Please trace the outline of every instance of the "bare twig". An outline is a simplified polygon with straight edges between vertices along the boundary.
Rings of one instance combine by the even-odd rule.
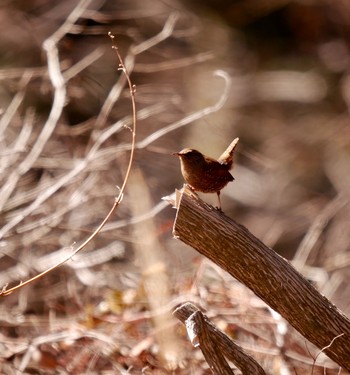
[[[148,39],[141,43],[137,45],[131,47],[131,50],[133,55],[137,55],[145,51],[158,44],[172,35],[175,25],[180,16],[179,13],[175,12],[171,14],[170,15],[165,23],[163,28],[162,31],[153,37]]]
[[[21,205],[37,197],[32,203],[21,211],[21,221],[26,217],[32,213],[44,202],[62,187],[68,184],[77,176],[84,171],[93,169],[97,164],[101,163],[105,164],[110,159],[115,159],[116,154],[123,152],[128,151],[132,148],[130,144],[119,145],[100,150],[99,149],[105,141],[106,141],[114,134],[120,131],[125,127],[132,125],[132,116],[128,116],[114,124],[102,132],[84,159],[73,162],[74,168],[56,180],[54,184],[45,183],[41,186],[36,186],[32,189],[21,196],[17,196],[9,200],[4,207],[9,210]],[[147,118],[163,111],[166,107],[160,104],[156,104],[138,111],[137,116],[139,120]],[[6,233],[19,223],[17,218],[13,219],[0,229],[0,238],[4,237]]]
[[[293,263],[296,268],[301,272],[305,265],[308,258],[315,244],[319,238],[325,227],[331,218],[348,202],[348,198],[342,194],[340,194],[332,200],[322,211],[316,218],[301,242],[294,256]]]
[[[136,126],[137,121],[136,116],[135,90],[135,86],[131,82],[128,72],[125,66],[122,58],[115,43],[113,42],[113,47],[116,52],[119,63],[119,69],[123,71],[123,72],[126,77],[130,90],[131,99],[132,105],[133,121],[132,138],[131,149],[128,167],[126,173],[123,183],[112,207],[108,214],[92,234],[75,250],[74,250],[72,254],[53,266],[49,268],[43,272],[30,279],[23,282],[14,287],[9,289],[3,288],[0,296],[5,296],[11,294],[12,292],[41,278],[62,265],[69,260],[86,246],[99,232],[114,212],[120,203],[122,199],[132,166],[135,148]],[[110,35],[113,40],[114,36]]]
[[[22,73],[22,77],[19,83],[19,88],[20,88],[18,92],[14,97],[12,101],[8,107],[7,108],[5,112],[1,117],[0,122],[0,140],[4,137],[4,133],[7,127],[10,123],[18,108],[22,102],[25,94],[25,89],[30,80],[32,76],[32,75],[31,71],[24,71],[26,72]]]
[[[103,56],[104,50],[103,48],[99,47],[94,50],[86,56],[83,58],[77,63],[68,69],[63,73],[63,76],[66,82],[67,82],[72,78],[77,75],[86,68]]]
[[[61,115],[66,99],[66,91],[65,82],[60,67],[59,55],[58,51],[57,44],[66,34],[79,17],[91,0],[81,0],[61,27],[52,35],[44,41],[43,46],[47,56],[48,68],[49,76],[54,89],[54,97],[52,107],[48,118],[41,132],[31,150],[26,157],[11,175],[3,187],[0,192],[0,212],[17,183],[18,179],[30,169],[39,156],[53,132]],[[13,222],[13,226],[22,221],[22,215],[18,215]],[[0,239],[2,237],[0,233]]]
[[[31,108],[26,111],[23,125],[19,135],[14,143],[13,147],[3,154],[0,154],[3,158],[1,161],[0,173],[2,173],[7,169],[14,165],[18,159],[21,153],[25,151],[31,134],[33,130],[33,124],[35,116],[34,114],[34,110]],[[9,177],[4,174],[2,181],[5,185],[4,179],[9,180]],[[0,191],[3,192],[3,188]]]
[[[170,36],[173,31],[178,17],[174,14],[175,15],[170,15],[163,28],[158,34],[153,37],[148,39],[141,43],[131,47],[130,50],[125,59],[125,65],[129,73],[133,71],[135,63],[136,56],[142,52],[144,52],[146,47],[150,48],[155,45],[158,44]],[[114,104],[119,97],[126,83],[126,77],[122,76],[118,82],[114,85],[110,91],[108,96],[105,101],[103,105],[99,115],[96,121],[96,128],[99,129],[105,122]],[[92,138],[98,138],[95,134]]]
[[[112,348],[116,348],[116,342],[108,336],[103,334],[99,332],[91,331],[81,331],[77,330],[73,331],[71,329],[63,332],[54,333],[44,336],[40,336],[36,338],[29,343],[27,347],[24,355],[18,368],[18,374],[22,374],[25,370],[38,347],[45,344],[61,342],[66,340],[73,341],[77,340],[84,337],[88,337],[93,339],[102,341],[106,346]]]
[[[189,66],[191,64],[200,63],[212,59],[215,55],[211,52],[205,52],[193,56],[158,63],[146,64],[139,63],[135,64],[134,72],[150,73],[157,72]]]
[[[136,147],[140,149],[146,147],[150,144],[154,142],[161,137],[173,131],[197,120],[215,112],[216,112],[222,108],[228,98],[231,86],[231,81],[230,77],[226,72],[221,70],[218,70],[214,72],[215,75],[224,79],[225,85],[222,94],[217,102],[213,105],[205,108],[193,113],[178,121],[151,134],[151,135],[145,138],[141,141],[137,142]]]
[[[133,123],[132,117],[119,121],[99,134],[91,135],[95,140],[85,159],[78,162],[74,169],[65,174],[52,185],[49,186],[46,191],[42,192],[29,206],[24,209],[10,221],[0,229],[0,239],[4,237],[8,232],[18,224],[26,217],[32,213],[44,202],[59,189],[69,183],[76,176],[87,168],[91,164],[92,159],[100,157],[105,158],[107,150],[97,155],[97,151],[102,144],[104,142],[115,133],[125,127],[127,127]],[[68,25],[72,25],[68,21],[74,19],[69,16],[64,25],[43,44],[48,48],[50,47],[48,54],[49,68],[49,72],[53,85],[63,85],[64,81],[60,71],[56,72],[59,68],[58,61],[54,60],[58,53],[54,46],[53,42],[57,41],[63,30],[67,31]],[[126,70],[130,73],[133,70],[135,55],[144,51],[144,45],[153,46],[171,35],[170,31],[173,30],[177,18],[175,15],[171,15],[165,24],[163,30],[154,37],[152,37],[150,43],[146,43],[147,41],[133,47],[133,52],[128,55],[123,63]],[[122,89],[127,81],[125,75],[123,75],[113,87],[104,104],[96,121],[95,127],[102,125],[106,119],[113,105],[120,95]],[[146,118],[164,109],[164,105],[160,104],[155,105],[141,110],[137,115],[138,119]],[[27,161],[25,165],[27,169],[34,163],[39,153],[36,150],[35,155],[28,156],[25,160],[29,159],[32,164]],[[125,151],[129,151],[134,147],[129,144],[117,148],[120,152]],[[115,150],[111,149],[110,152],[113,158],[115,157]],[[55,125],[55,121],[50,121],[50,125]],[[78,17],[82,10],[75,15]],[[59,112],[52,109],[52,113]],[[55,105],[58,110],[57,100]],[[6,254],[6,248],[2,252]],[[43,139],[39,140],[42,144]],[[0,195],[0,204],[2,199]],[[4,200],[3,205],[7,202]],[[50,120],[51,115],[47,122]]]
[[[319,351],[316,356],[313,362],[312,367],[311,374],[313,374],[314,368],[316,364],[317,359],[320,354],[324,352],[324,350],[325,350],[331,347],[335,340],[344,335],[344,333],[341,333],[333,338],[330,343]]]

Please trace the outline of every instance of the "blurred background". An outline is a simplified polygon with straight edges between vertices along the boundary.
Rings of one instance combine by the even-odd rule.
[[[210,374],[201,353],[190,345],[184,329],[170,314],[178,304],[190,300],[206,312],[216,325],[240,343],[270,374],[310,374],[316,349],[287,325],[284,334],[277,328],[285,324],[246,288],[171,235],[176,211],[162,199],[183,185],[179,162],[171,153],[190,147],[217,158],[235,137],[240,137],[233,174],[236,180],[221,192],[223,212],[248,228],[257,237],[287,259],[342,311],[349,314],[350,217],[349,204],[350,169],[349,78],[350,3],[345,0],[242,0],[198,1],[116,0],[112,1],[40,0],[3,0],[0,6],[0,287],[12,287],[63,260],[97,228],[112,206],[125,176],[130,154],[132,117],[130,92],[107,33],[112,32],[136,89],[137,114],[136,151],[132,173],[121,205],[102,231],[76,257],[40,280],[0,300],[0,373],[71,374],[147,373]],[[313,373],[338,373],[338,366],[321,356]],[[201,194],[201,198],[216,206],[216,195]]]

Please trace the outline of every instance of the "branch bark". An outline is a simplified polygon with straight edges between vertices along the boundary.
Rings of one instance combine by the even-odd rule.
[[[200,313],[202,317],[199,324],[197,324],[197,328],[200,332],[201,329],[205,330],[205,335],[198,332],[197,336],[200,347],[209,365],[212,358],[219,356],[211,367],[212,371],[217,374],[232,373],[223,357],[224,356],[237,366],[241,371],[243,375],[253,374],[260,375],[266,375],[262,367],[238,345],[216,327],[206,315],[202,314],[198,308],[192,304],[187,302],[177,308],[172,314],[187,326],[187,321],[196,314]],[[193,337],[195,335],[190,333],[190,329],[187,327],[187,332],[189,333],[189,337]],[[214,366],[218,364],[218,369]]]
[[[173,229],[173,235],[207,257],[249,288],[264,301],[282,316],[307,339],[321,349],[333,360],[345,369],[350,372],[350,320],[325,297],[320,294],[289,262],[265,245],[244,227],[222,213],[202,201],[185,186],[183,191],[179,198],[177,213]],[[329,345],[336,336],[337,338]]]

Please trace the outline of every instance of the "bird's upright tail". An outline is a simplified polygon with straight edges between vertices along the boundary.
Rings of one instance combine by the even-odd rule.
[[[239,139],[238,137],[236,138],[235,138],[224,152],[219,158],[218,161],[222,164],[223,164],[227,165],[229,169],[231,169],[233,164],[233,157],[234,151],[238,143]]]

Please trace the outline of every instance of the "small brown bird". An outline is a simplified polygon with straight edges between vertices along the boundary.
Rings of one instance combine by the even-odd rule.
[[[240,138],[235,138],[222,155],[216,160],[210,157],[204,155],[197,150],[186,148],[177,153],[173,154],[180,157],[181,167],[181,171],[184,179],[192,190],[207,193],[217,193],[219,202],[219,206],[218,209],[221,210],[220,191],[230,182],[234,180],[234,178],[229,171],[232,167],[233,163],[233,153]]]

